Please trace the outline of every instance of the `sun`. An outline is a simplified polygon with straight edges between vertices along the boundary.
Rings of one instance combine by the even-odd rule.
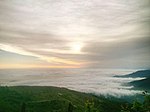
[[[74,43],[71,45],[71,49],[73,53],[80,53],[83,46],[81,43]]]
[[[72,50],[75,51],[81,51],[81,45],[77,44],[76,44],[72,46]]]

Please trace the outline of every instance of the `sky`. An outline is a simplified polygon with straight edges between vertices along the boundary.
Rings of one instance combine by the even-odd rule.
[[[150,68],[150,0],[81,0],[19,0],[0,0],[0,68],[33,68],[31,67],[39,68],[89,68],[109,68],[146,69]]]

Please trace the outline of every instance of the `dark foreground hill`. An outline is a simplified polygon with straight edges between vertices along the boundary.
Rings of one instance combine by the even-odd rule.
[[[74,91],[63,88],[51,87],[28,86],[27,86],[18,86],[14,87],[0,87],[0,112],[72,112],[85,112],[86,109],[89,108],[88,105],[93,109],[95,109],[95,111],[89,111],[92,112],[120,112],[121,105],[124,104],[123,102],[115,100],[107,99],[103,97],[97,97],[93,95]]]

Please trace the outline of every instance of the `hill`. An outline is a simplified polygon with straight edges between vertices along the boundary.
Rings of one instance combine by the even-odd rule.
[[[90,104],[92,107],[100,112],[119,112],[120,110],[121,105],[124,104],[123,102],[115,100],[109,99],[104,98],[106,97],[99,97],[89,94],[78,92],[64,88],[52,87],[28,86],[16,86],[14,87],[0,87],[0,112],[72,112],[67,109],[73,109],[73,112],[85,112],[86,106]]]
[[[140,70],[142,71],[137,71],[133,73],[121,76],[116,76],[119,77],[130,77],[134,78],[139,77],[150,77],[150,70]]]
[[[149,87],[150,83],[150,70],[142,70],[134,72],[133,73],[121,76],[117,76],[115,77],[127,78],[131,77],[129,78],[135,78],[139,77],[142,78],[146,78],[144,79],[135,81],[129,82],[129,85],[134,86],[134,89],[143,90],[150,90],[150,85]]]
[[[130,82],[130,84],[134,86],[136,88],[146,90],[150,90],[150,77],[148,77],[148,78],[136,81]]]

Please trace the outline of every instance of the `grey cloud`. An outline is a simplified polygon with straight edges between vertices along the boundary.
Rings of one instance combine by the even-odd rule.
[[[1,16],[5,24],[5,22],[13,25],[13,27],[17,27],[19,24],[23,25],[18,27],[21,28],[25,27],[25,29],[29,29],[33,31],[37,30],[38,32],[41,27],[40,31],[44,31],[49,32],[49,30],[56,33],[57,32],[61,34],[62,29],[66,31],[74,26],[74,24],[80,29],[83,25],[86,31],[86,27],[96,30],[92,34],[96,31],[100,36],[102,32],[103,33],[111,33],[112,28],[118,29],[121,25],[128,24],[130,24],[136,21],[146,20],[144,19],[148,16],[149,10],[147,3],[148,1],[141,2],[137,0],[138,1],[111,1],[105,2],[97,0],[95,0],[91,2],[90,0],[82,2],[77,0],[73,1],[65,1],[67,0],[59,1],[47,1],[46,3],[41,1],[36,2],[32,1],[27,1],[23,3],[18,1],[13,0],[15,1],[13,2],[3,1],[4,6],[1,8],[6,10],[1,12],[5,14]],[[80,34],[85,34],[89,32],[83,33],[85,32],[80,31]],[[8,22],[12,20],[13,24]],[[24,8],[20,6],[24,4]],[[10,19],[6,17],[11,17],[11,19]],[[144,10],[140,10],[143,9],[144,6]],[[144,15],[144,17],[142,16],[140,15]],[[76,27],[75,30],[77,30]]]
[[[99,66],[103,67],[112,66],[129,65],[126,63],[135,63],[134,66],[140,66],[141,62],[143,66],[150,66],[148,63],[150,61],[148,60],[150,53],[150,12],[150,6],[149,8],[150,1],[148,0],[140,1],[142,0],[111,0],[107,1],[99,0],[88,0],[84,1],[78,0],[44,0],[46,1],[38,0],[24,0],[23,2],[18,0],[4,0],[0,2],[0,42],[2,43],[20,47],[25,50],[29,51],[43,55],[50,56],[54,56],[66,59],[71,59],[81,61],[85,61],[91,64],[89,66]],[[67,50],[71,48],[66,44],[77,41],[83,41],[84,45],[82,49],[84,54],[72,54],[58,53],[49,51],[45,51],[40,48],[49,49]],[[105,42],[108,39],[115,41]]]
[[[96,42],[92,43],[92,42],[83,49],[84,51],[89,53],[90,54],[84,57],[88,59],[86,60],[90,60],[94,62],[91,66],[95,66],[94,64],[96,64],[96,66],[106,67],[107,66],[111,67],[115,67],[117,64],[117,67],[122,66],[126,66],[131,64],[130,68],[131,67],[137,66],[139,67],[146,66],[144,67],[149,67],[150,51],[150,38],[148,37],[144,37],[140,38],[136,38],[128,39],[123,41],[115,42],[116,41],[109,43],[111,42],[102,43],[104,42]],[[142,63],[141,65],[137,63]],[[145,63],[144,65],[142,64]]]
[[[39,47],[40,49],[42,45],[42,47],[59,48],[60,45],[61,47],[62,48],[61,44],[62,45],[63,45],[67,43],[67,40],[59,38],[59,36],[55,35],[48,33],[50,34],[42,33],[44,34],[40,33],[36,33],[28,31],[16,31],[12,29],[8,30],[7,28],[7,30],[1,29],[0,32],[0,39],[1,43],[9,44],[12,45],[24,48],[24,49],[28,49],[29,46],[29,49],[37,48]]]

